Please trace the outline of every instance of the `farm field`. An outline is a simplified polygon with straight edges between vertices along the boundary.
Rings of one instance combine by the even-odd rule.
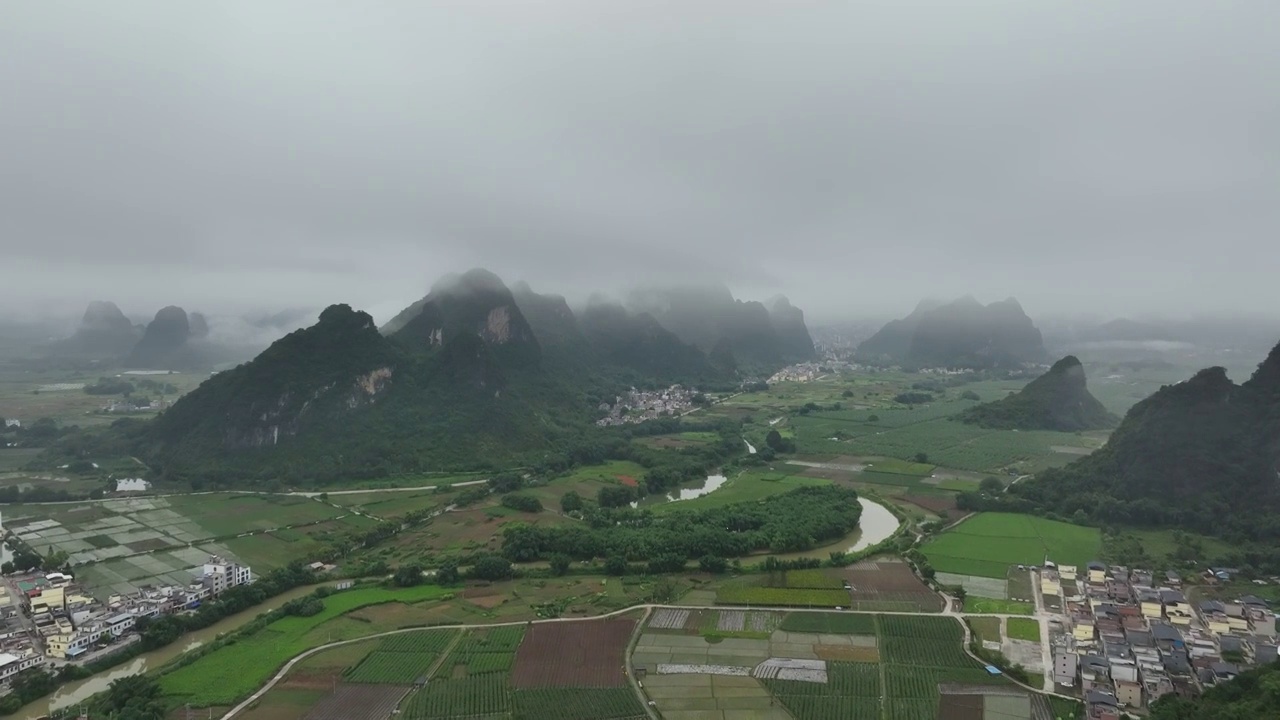
[[[718,590],[715,600],[717,605],[781,606],[827,608],[843,608],[868,612],[941,612],[943,604],[940,596],[922,583],[904,562],[891,560],[863,561],[848,568],[838,568],[791,571],[752,576],[726,582]]]
[[[163,675],[159,680],[164,694],[178,703],[189,703],[194,707],[224,706],[232,704],[262,685],[275,670],[290,658],[312,647],[322,645],[329,640],[327,635],[316,637],[312,631],[326,622],[357,609],[384,603],[410,603],[437,600],[449,591],[434,585],[404,589],[365,588],[336,593],[323,599],[325,608],[318,614],[310,617],[291,616],[276,620],[261,630],[206,655],[189,664]],[[339,634],[331,639],[343,639]]]
[[[345,682],[310,711],[316,713],[329,706],[340,707],[353,687],[380,687],[399,692],[401,717],[412,719],[441,718],[564,718],[568,720],[621,720],[644,717],[644,711],[623,670],[626,648],[635,627],[635,619],[620,618],[554,623],[414,631],[391,636],[341,658],[349,664],[343,672]],[[387,656],[401,656],[417,673],[411,682],[402,680],[413,673],[399,667]],[[300,682],[291,674],[285,684]],[[308,669],[298,671],[304,682]]]
[[[972,629],[979,643],[992,643],[998,647],[1002,641],[1001,626],[1001,622],[1000,618],[967,618],[966,621]]]
[[[453,630],[440,630],[396,635],[385,639],[357,665],[349,668],[345,674],[346,681],[352,683],[373,683],[399,685],[410,685],[428,674],[441,655],[453,642],[458,633]]]
[[[1037,642],[1041,641],[1041,635],[1040,626],[1038,622],[1032,619],[1026,618],[1010,618],[1007,623],[1007,631],[1009,639],[1014,640],[1023,640]]]
[[[945,604],[940,596],[919,580],[907,564],[899,560],[880,559],[873,561],[863,561],[841,571],[841,577],[850,584],[851,609],[865,611],[930,612],[940,612]]]
[[[937,707],[939,682],[1008,685],[1003,676],[991,676],[962,650],[963,630],[955,618],[895,616],[843,613],[787,613],[769,637],[714,640],[679,632],[690,625],[689,611],[656,611],[640,637],[632,657],[633,665],[645,668],[644,690],[665,718],[676,720],[747,717],[812,719],[847,718],[874,720],[884,717],[933,720]],[[772,696],[768,700],[760,691],[761,686]]]
[[[1041,565],[1046,558],[1058,563],[1084,566],[1088,561],[1099,558],[1102,548],[1101,534],[1099,530],[1027,515],[1007,513],[979,513],[933,539],[921,548],[937,572],[992,578],[1006,579],[1011,565]]]
[[[864,410],[823,411],[790,418],[799,451],[808,454],[845,455],[876,455],[908,461],[923,453],[931,464],[977,472],[1030,472],[1063,465],[1086,452],[1101,446],[1106,435],[1064,433],[1041,431],[1022,432],[989,430],[951,420],[951,416],[975,404],[967,400],[947,400],[909,408],[884,408]]]

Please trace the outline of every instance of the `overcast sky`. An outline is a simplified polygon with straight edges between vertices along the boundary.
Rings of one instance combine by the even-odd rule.
[[[335,2],[267,0],[72,2],[8,0],[0,15],[0,309],[109,299],[136,313],[170,303],[206,310],[316,306],[345,301],[385,318],[418,296],[441,274],[478,265],[571,296],[659,277],[719,278],[750,298],[785,292],[815,318],[844,313],[904,314],[923,296],[1018,297],[1031,314],[1078,310],[1108,314],[1280,307],[1280,1],[1182,0],[989,0],[796,2],[621,0]]]

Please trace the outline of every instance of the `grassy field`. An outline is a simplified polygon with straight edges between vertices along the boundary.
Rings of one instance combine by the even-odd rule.
[[[262,685],[278,667],[290,658],[312,647],[324,644],[325,640],[311,635],[314,629],[330,620],[363,607],[385,603],[413,603],[439,599],[451,591],[437,586],[420,586],[413,588],[391,590],[380,588],[360,589],[334,594],[324,599],[325,609],[312,617],[288,617],[277,620],[258,632],[216,650],[183,667],[161,676],[160,681],[164,694],[178,703],[189,703],[196,707],[222,706],[231,705]]]
[[[966,596],[964,603],[964,612],[982,614],[999,614],[1030,615],[1034,614],[1034,604],[1009,600],[986,598],[971,596]]]
[[[989,642],[998,643],[1002,641],[1002,637],[1000,629],[1001,623],[1000,618],[968,618],[966,621],[971,627],[980,643]]]
[[[1047,557],[1057,563],[1081,566],[1099,557],[1102,549],[1100,530],[1025,515],[1005,513],[979,513],[925,544],[922,550],[936,571],[1003,579],[1007,576],[1010,565],[1041,565]]]
[[[1038,642],[1041,640],[1040,626],[1038,622],[1032,619],[1024,618],[1010,618],[1007,622],[1007,631],[1010,639],[1024,640]]]
[[[766,468],[752,468],[730,477],[721,487],[706,495],[686,501],[653,505],[651,509],[658,512],[681,510],[705,509],[740,502],[756,501],[800,487],[831,484],[829,480],[799,475],[799,467],[795,473],[788,473],[786,466],[779,466],[779,471]]]

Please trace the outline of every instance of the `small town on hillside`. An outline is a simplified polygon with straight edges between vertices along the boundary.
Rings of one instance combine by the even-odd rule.
[[[203,566],[192,569],[192,582],[184,586],[142,586],[133,593],[109,596],[105,601],[95,598],[78,584],[72,576],[57,572],[18,574],[5,577],[0,586],[0,680],[8,686],[16,675],[31,668],[46,666],[56,668],[66,664],[84,664],[122,650],[141,640],[136,628],[139,619],[184,612],[194,612],[203,602],[216,597],[230,588],[253,583],[251,567],[211,555]]]
[[[598,406],[598,410],[606,415],[595,422],[600,427],[634,424],[660,418],[677,416],[688,411],[695,406],[694,400],[698,393],[695,389],[676,384],[663,390],[649,391],[636,390],[633,386],[625,395],[616,396],[613,403],[604,402]]]

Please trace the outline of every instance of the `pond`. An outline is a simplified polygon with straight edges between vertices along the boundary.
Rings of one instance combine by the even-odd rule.
[[[674,488],[666,494],[655,494],[649,495],[637,502],[630,503],[632,507],[637,507],[691,500],[708,494],[718,489],[727,482],[727,477],[718,473],[708,476],[698,484]]]

